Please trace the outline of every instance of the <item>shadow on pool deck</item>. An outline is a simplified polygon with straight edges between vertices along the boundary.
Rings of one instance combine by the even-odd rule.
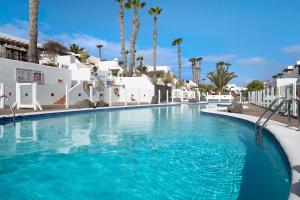
[[[253,116],[260,117],[262,115],[266,108],[261,107],[256,105],[250,104],[246,104],[247,108],[244,108],[242,115],[243,114]],[[288,118],[279,114],[274,114],[271,119],[272,120],[282,123],[287,125],[288,121]],[[291,120],[293,128],[299,126],[297,125],[298,123],[296,118],[292,118]]]
[[[300,196],[300,179],[298,182],[293,184],[291,187],[292,187],[291,192],[298,196],[299,198]],[[293,166],[292,169],[300,173],[300,165],[295,165],[297,166]]]

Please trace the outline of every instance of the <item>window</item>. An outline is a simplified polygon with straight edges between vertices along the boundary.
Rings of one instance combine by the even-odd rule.
[[[39,84],[43,84],[44,82],[44,74],[40,71],[29,70],[25,69],[21,69],[17,68],[16,71],[16,81],[22,83],[26,83],[37,82]]]

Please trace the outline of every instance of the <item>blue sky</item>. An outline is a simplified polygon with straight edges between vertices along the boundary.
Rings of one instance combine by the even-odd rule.
[[[191,78],[191,68],[187,58],[201,55],[204,59],[202,65],[202,76],[215,69],[215,63],[221,60],[229,61],[232,65],[230,69],[238,74],[238,78],[231,82],[243,85],[254,79],[268,79],[274,74],[280,72],[286,65],[295,63],[300,56],[300,28],[299,24],[300,14],[299,10],[300,0],[250,0],[246,1],[236,0],[187,0],[183,1],[166,0],[162,1],[154,0],[146,0],[147,8],[140,11],[141,24],[137,44],[139,55],[143,55],[148,63],[152,64],[152,45],[153,19],[147,12],[149,7],[158,5],[164,9],[158,20],[158,65],[170,65],[175,72],[177,72],[177,51],[171,44],[172,40],[177,37],[185,38],[182,46],[183,66],[183,76],[186,80]],[[42,42],[48,39],[55,39],[67,45],[73,42],[78,43],[87,49],[92,55],[97,55],[96,43],[104,43],[103,55],[107,59],[119,56],[119,30],[117,18],[118,14],[118,4],[113,0],[41,0],[40,4],[39,23],[40,33],[38,41]],[[0,0],[1,13],[0,18],[0,31],[21,37],[28,38],[28,0]],[[132,11],[125,11],[125,21],[126,41],[130,40],[132,20]]]

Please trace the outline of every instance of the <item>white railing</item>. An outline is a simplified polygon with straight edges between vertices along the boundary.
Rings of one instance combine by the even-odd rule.
[[[32,108],[35,110],[40,109],[38,110],[42,110],[42,108],[37,99],[37,83],[16,83],[16,100],[14,104],[13,103],[13,107],[17,107],[17,109],[24,108]],[[21,87],[24,87],[22,86],[27,86],[32,87],[28,90],[25,91],[27,91],[26,93],[27,95],[30,91],[31,93],[31,103],[25,103],[27,104],[22,103],[21,98]]]
[[[4,94],[4,83],[0,83],[0,96],[3,96]],[[4,107],[4,100],[2,97],[0,100],[0,108],[3,109]]]
[[[211,101],[218,102],[222,102],[226,101],[227,102],[231,102],[233,100],[233,96],[230,94],[232,93],[230,93],[226,95],[222,95],[221,93],[217,94],[211,94],[207,93],[206,97],[206,101],[208,102]]]
[[[269,107],[269,106],[275,99],[281,97],[297,99],[297,87],[295,83],[293,84],[276,87],[269,87],[262,90],[254,91],[249,91],[248,94],[248,102],[259,106],[265,107]],[[292,106],[293,115],[297,116],[297,106],[295,102],[294,103],[293,101]]]

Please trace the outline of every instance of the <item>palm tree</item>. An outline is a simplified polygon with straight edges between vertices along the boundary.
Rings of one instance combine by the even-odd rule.
[[[72,43],[74,44],[70,44],[69,47],[69,51],[70,51],[75,54],[79,54],[84,51],[84,48],[79,46],[78,44]]]
[[[230,64],[229,63],[221,62],[220,62],[216,64],[216,71],[214,72],[209,72],[207,76],[208,80],[209,78],[210,80],[215,87],[218,93],[224,91],[225,88],[228,83],[233,79],[237,77],[237,75],[233,72],[229,72],[228,66],[229,68]]]
[[[182,73],[181,60],[181,46],[180,46],[183,41],[183,38],[177,38],[173,40],[172,44],[173,46],[177,46],[178,48],[178,67],[179,81],[181,84],[182,80],[182,76],[181,71]]]
[[[32,63],[39,63],[37,46],[38,34],[38,23],[37,25],[38,18],[38,14],[39,0],[29,0],[29,10],[30,27],[29,34],[30,40],[29,38],[28,57],[28,61]]]
[[[139,61],[139,67],[143,66],[143,58],[144,60],[143,56],[140,56],[135,59],[138,61]]]
[[[149,12],[149,14],[154,16],[154,24],[153,41],[153,78],[155,81],[156,77],[156,56],[157,40],[157,17],[162,11],[162,9],[157,6],[155,7],[150,8],[148,12]]]
[[[130,48],[130,69],[129,73],[132,77],[133,73],[133,69],[135,65],[135,49],[137,37],[138,32],[140,24],[139,19],[138,13],[139,9],[144,8],[146,4],[145,2],[141,2],[140,0],[127,0],[126,4],[125,2],[125,7],[128,9],[133,9],[134,14],[133,23],[133,27],[131,35]]]
[[[195,57],[191,58],[188,60],[191,62],[192,66],[192,77],[194,78],[192,78],[195,83],[196,77],[196,73],[195,69],[196,71],[196,66],[197,58]]]
[[[198,57],[196,58],[195,73],[195,78],[196,78],[195,80],[197,84],[200,84],[201,76],[200,78],[201,74],[201,68],[200,64],[203,59],[202,57]]]
[[[119,17],[118,17],[120,33],[121,46],[121,50],[123,65],[124,68],[127,68],[127,60],[125,48],[125,44],[124,27],[124,1],[122,0],[114,0],[117,1],[119,4]]]

